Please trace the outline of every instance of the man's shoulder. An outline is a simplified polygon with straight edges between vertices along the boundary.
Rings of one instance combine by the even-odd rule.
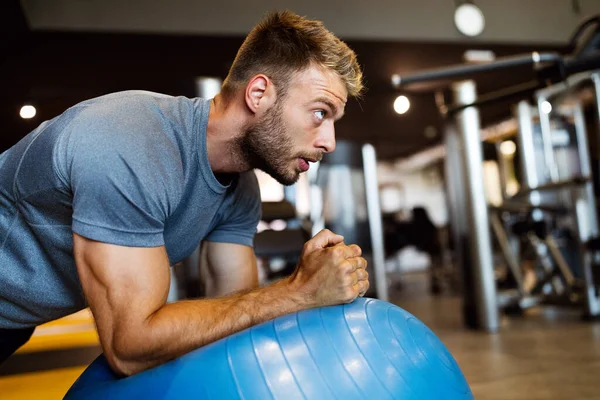
[[[164,108],[173,107],[183,98],[178,98],[168,95],[148,91],[136,90],[131,90],[112,93],[93,98],[82,102],[76,105],[75,108],[81,108],[90,112],[84,112],[83,116],[100,118],[108,116],[117,117],[122,115],[134,119],[139,116],[141,112],[144,117],[153,114],[158,116],[164,113]]]
[[[84,104],[88,105],[93,104],[114,103],[125,102],[136,103],[153,102],[157,100],[173,100],[176,98],[170,95],[144,90],[128,90],[124,91],[121,91],[109,93],[92,98],[79,104]]]
[[[191,99],[174,97],[157,93],[142,91],[126,91],[109,94],[82,102],[73,107],[73,112],[70,118],[69,130],[76,134],[90,139],[95,136],[99,139],[106,140],[113,140],[116,145],[125,140],[132,140],[143,148],[144,142],[163,141],[173,141],[172,137],[175,133],[190,136],[194,129],[194,106]]]

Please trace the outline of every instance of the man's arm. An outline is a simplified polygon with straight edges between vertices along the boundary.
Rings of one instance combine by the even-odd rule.
[[[221,296],[244,290],[256,288],[258,285],[258,276],[256,258],[252,247],[237,244],[203,241],[200,248],[199,265],[200,273],[205,289],[204,293],[208,297],[214,297]]]
[[[125,247],[96,242],[74,234],[74,250],[77,267],[84,292],[95,318],[101,343],[109,364],[118,374],[131,375],[163,363],[202,346],[259,323],[286,314],[308,308],[349,302],[368,290],[368,275],[365,270],[366,262],[361,256],[360,247],[353,245],[347,246],[342,243],[342,237],[325,230],[305,244],[301,260],[292,276],[268,286],[243,293],[215,299],[190,300],[166,304],[170,279],[168,258],[164,247],[143,248]]]

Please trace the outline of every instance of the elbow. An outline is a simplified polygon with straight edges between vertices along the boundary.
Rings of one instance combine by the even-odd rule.
[[[105,355],[106,359],[113,372],[120,377],[128,377],[134,375],[139,372],[143,371],[136,362],[120,357],[113,351],[106,350]]]
[[[121,377],[126,377],[131,376],[148,369],[146,363],[141,360],[139,356],[136,357],[134,349],[113,342],[113,344],[107,348],[104,349],[106,359],[113,372]]]

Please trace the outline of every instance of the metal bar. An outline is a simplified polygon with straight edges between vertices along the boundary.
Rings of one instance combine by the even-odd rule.
[[[541,185],[531,188],[527,188],[519,191],[512,197],[516,198],[525,196],[530,194],[536,191],[554,191],[567,188],[574,189],[586,185],[591,182],[590,178],[583,176],[579,177],[575,177],[571,179],[567,180],[553,182],[548,184]]]
[[[531,245],[535,250],[543,270],[544,274],[544,278],[534,286],[534,290],[541,285],[545,286],[544,281],[551,285],[555,294],[563,294],[565,290],[565,286],[562,281],[555,276],[555,270],[552,261],[545,251],[547,249],[545,241],[538,237],[535,233],[531,231],[527,233],[527,237]]]
[[[363,164],[368,216],[369,225],[372,247],[373,269],[375,274],[376,291],[378,299],[388,301],[388,289],[385,265],[385,257],[383,233],[381,207],[380,208],[378,181],[377,174],[377,162],[375,148],[370,144],[365,144],[362,148]]]
[[[593,72],[590,77],[593,83],[594,87],[594,91],[596,98],[596,112],[597,110],[596,117],[599,122],[600,120],[600,72]],[[595,134],[596,136],[596,143],[600,144],[600,129],[598,129]],[[595,162],[600,163],[600,160]],[[600,165],[596,166],[600,168]]]
[[[592,79],[594,72],[587,71],[575,74],[576,75],[569,76],[567,80],[553,84],[537,91],[537,94],[545,97],[551,101],[556,99],[558,95],[564,94],[571,88],[576,87],[583,83]]]
[[[539,185],[537,170],[535,160],[535,150],[533,128],[533,122],[532,107],[528,101],[523,100],[518,103],[516,110],[517,118],[519,127],[517,137],[517,142],[519,150],[519,164],[524,185],[524,188],[529,189],[534,188]],[[530,193],[529,200],[534,206],[540,204],[540,196],[536,191]]]
[[[182,295],[179,290],[177,276],[175,270],[175,266],[171,266],[170,271],[170,277],[169,290],[167,298],[167,303],[171,303],[182,299]]]
[[[508,197],[507,194],[508,177],[507,176],[507,156],[504,155],[501,150],[501,141],[495,142],[495,146],[497,157],[498,170],[499,174],[499,180],[501,193],[502,203]]]
[[[494,211],[504,211],[514,213],[530,213],[535,210],[539,210],[544,211],[557,215],[564,215],[568,214],[569,210],[568,208],[562,206],[548,205],[533,205],[523,202],[516,202],[511,199],[498,206],[490,206],[490,209]]]
[[[463,176],[461,172],[464,170],[460,140],[456,127],[453,123],[447,122],[445,126],[443,139],[446,155],[444,164],[445,182],[449,215],[450,226],[452,238],[454,245],[454,253],[456,265],[461,277],[464,276],[466,268],[466,256],[463,250],[468,247],[463,244],[467,236],[466,203],[465,196],[466,190]],[[466,291],[462,289],[465,285],[463,281],[459,280],[461,287],[461,293]]]
[[[564,278],[568,286],[570,287],[574,284],[575,279],[572,273],[568,264],[564,258],[554,238],[550,234],[544,240],[557,266]]]
[[[478,109],[474,107],[470,107],[456,114],[463,150],[464,172],[467,203],[467,213],[474,288],[476,301],[475,305],[478,327],[491,332],[498,331],[499,321],[491,243],[489,230],[488,209],[484,190],[482,165],[483,161],[480,137],[480,122]],[[471,81],[463,81],[452,85],[456,104],[466,104],[474,102],[477,96],[475,83]]]
[[[596,95],[596,102],[597,118],[600,122],[600,72],[594,72],[590,76],[594,86],[594,91]],[[596,133],[597,137],[597,143],[600,143],[600,131],[599,129]]]
[[[507,100],[514,97],[523,97],[528,96],[532,92],[544,86],[538,80],[529,82],[492,92],[479,96],[477,100],[473,103],[459,106],[454,105],[448,107],[446,112],[451,115],[465,108],[472,106],[479,107],[495,103],[496,102]]]
[[[469,64],[463,64],[447,67],[427,70],[416,74],[405,76],[401,76],[396,74],[392,76],[392,85],[397,88],[411,84],[446,79],[460,79],[470,77],[475,74],[506,69],[526,65],[538,65],[539,63],[554,62],[562,60],[562,57],[557,53],[542,53],[534,52],[530,54],[504,57],[487,63]]]
[[[574,193],[576,218],[579,235],[579,244],[583,257],[583,268],[586,290],[586,313],[590,316],[596,316],[600,315],[600,299],[597,293],[593,278],[592,267],[593,261],[591,255],[586,246],[586,242],[590,239],[598,236],[598,227],[597,210],[592,180],[588,180],[584,187],[579,189]],[[592,171],[587,137],[587,133],[584,114],[581,101],[578,101],[573,108],[573,112],[580,164],[581,173],[586,176],[590,176]],[[598,101],[598,92],[596,92],[597,99]]]
[[[530,308],[544,303],[544,296],[526,296],[519,301],[519,306],[524,309]]]
[[[550,114],[544,111],[544,103],[548,102],[548,98],[544,95],[538,94],[537,100],[542,138],[545,165],[551,181],[554,182],[558,181],[559,177],[558,167],[556,161],[553,148],[552,137],[552,133],[550,119]]]
[[[517,290],[522,297],[525,293],[525,292],[521,270],[520,266],[513,253],[501,220],[496,212],[490,212],[490,218],[491,226],[502,252],[505,261],[517,283]]]
[[[320,162],[317,162],[307,171],[309,183],[309,201],[310,205],[309,218],[311,222],[311,236],[313,236],[325,228],[324,207],[323,191],[319,181],[325,178],[321,178],[319,173],[320,167]]]
[[[600,68],[600,51],[596,50],[596,51],[585,53],[573,58],[567,59],[564,62],[564,71],[566,75],[570,76],[578,73],[592,70]]]

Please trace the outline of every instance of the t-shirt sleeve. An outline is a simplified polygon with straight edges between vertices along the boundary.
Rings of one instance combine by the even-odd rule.
[[[67,153],[70,163],[69,173],[73,199],[72,231],[89,239],[123,246],[150,247],[164,245],[163,231],[165,221],[179,201],[183,179],[179,153],[164,131],[159,117],[136,106],[133,110],[85,110],[72,124],[69,134]]]
[[[215,242],[238,244],[253,247],[254,238],[261,215],[261,200],[259,187],[257,178],[253,171],[249,171],[241,174],[231,199],[226,205],[227,209],[219,224],[208,234],[205,240]]]

